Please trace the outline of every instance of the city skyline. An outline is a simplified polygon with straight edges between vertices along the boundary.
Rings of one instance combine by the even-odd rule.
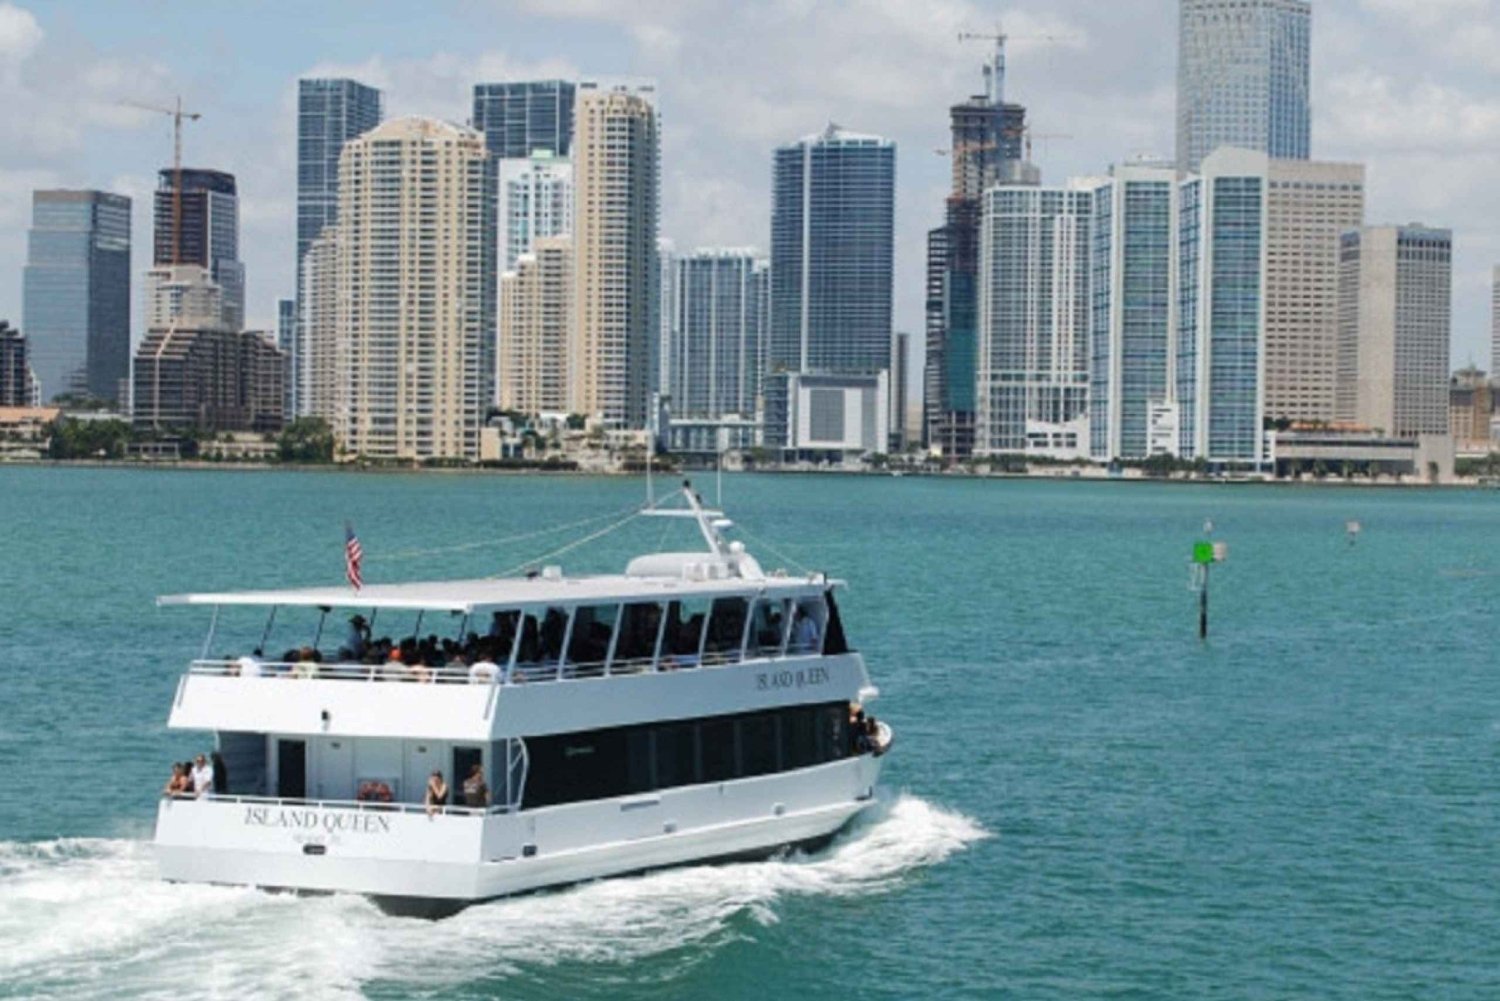
[[[946,107],[979,88],[984,46],[957,44],[955,29],[992,27],[998,17],[1019,39],[1011,44],[1007,97],[1028,105],[1039,134],[1068,133],[1075,139],[1038,140],[1035,156],[1048,184],[1102,172],[1135,152],[1170,153],[1175,141],[1175,60],[1143,65],[1127,52],[1176,46],[1176,5],[1144,13],[1067,0],[1046,8],[947,2],[921,15],[892,2],[852,3],[804,17],[794,39],[783,30],[796,16],[788,5],[652,4],[630,14],[590,5],[518,2],[417,14],[394,11],[378,25],[351,26],[342,5],[301,13],[307,30],[247,55],[264,28],[249,11],[223,11],[201,46],[178,41],[150,19],[91,18],[87,3],[61,10],[0,4],[0,50],[13,65],[0,84],[11,96],[0,116],[9,146],[0,157],[0,220],[21,234],[29,191],[36,186],[92,187],[134,195],[137,233],[143,233],[155,175],[170,159],[170,125],[164,118],[118,106],[125,98],[165,104],[177,92],[206,117],[186,127],[186,164],[234,172],[240,181],[250,328],[273,329],[276,301],[294,288],[293,262],[284,249],[295,240],[295,99],[298,77],[349,75],[386,90],[391,114],[426,113],[461,122],[470,116],[474,84],[497,80],[631,76],[656,78],[664,111],[662,232],[679,246],[769,244],[765,207],[770,197],[769,151],[832,120],[898,143],[895,327],[921,330],[926,231],[937,225],[949,164],[929,151],[946,147]],[[1489,278],[1500,244],[1490,219],[1500,219],[1500,199],[1483,180],[1484,149],[1500,132],[1500,104],[1481,89],[1489,56],[1464,29],[1498,10],[1493,1],[1412,9],[1389,0],[1363,0],[1352,7],[1313,3],[1313,156],[1369,164],[1368,219],[1456,226],[1454,361],[1489,356]],[[18,317],[21,251],[12,240],[0,252],[0,316]],[[1382,61],[1393,35],[1407,35],[1408,58]],[[1023,40],[1041,32],[1065,39],[1048,47]],[[75,62],[67,76],[48,67],[66,56]],[[1415,132],[1397,124],[1416,117],[1428,126]]]

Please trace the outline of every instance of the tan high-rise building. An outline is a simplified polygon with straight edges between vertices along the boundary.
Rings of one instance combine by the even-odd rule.
[[[296,394],[303,415],[324,419],[332,427],[341,427],[339,387],[340,358],[338,348],[337,315],[337,228],[329,225],[309,246],[301,258],[301,279],[300,320],[302,360],[297,372]]]
[[[1269,159],[1268,163],[1265,330],[1265,372],[1266,416],[1296,421],[1327,422],[1334,420],[1337,373],[1339,241],[1344,232],[1364,225],[1364,166],[1355,164]]]
[[[499,362],[500,407],[525,413],[567,412],[569,404],[569,341],[573,300],[572,238],[564,236],[534,239],[531,251],[518,256],[515,269],[501,276],[501,307],[498,344]]]
[[[493,396],[494,361],[495,251],[492,224],[495,210],[494,168],[479,132],[431,119],[410,117],[389,121],[346,144],[340,160],[336,327],[338,343],[339,434],[345,452],[366,457],[414,460],[478,457],[478,432]]]
[[[1452,231],[1415,225],[1366,227],[1342,235],[1340,261],[1337,418],[1350,421],[1400,437],[1449,433],[1449,394],[1452,264]]]
[[[659,187],[659,136],[656,109],[648,96],[632,89],[582,90],[577,96],[572,154],[574,165],[574,306],[569,409],[617,427],[645,427],[649,403],[653,339],[657,336],[656,272]]]

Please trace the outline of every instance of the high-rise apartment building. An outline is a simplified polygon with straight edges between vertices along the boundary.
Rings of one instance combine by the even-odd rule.
[[[27,357],[27,341],[20,331],[10,326],[7,321],[0,320],[0,407],[22,407],[32,405],[32,379]]]
[[[1178,455],[1231,465],[1258,466],[1266,460],[1264,367],[1267,240],[1268,167],[1266,155],[1240,149],[1221,149],[1204,160],[1200,175],[1186,178],[1178,188],[1178,327],[1174,345],[1176,392],[1179,415]]]
[[[68,392],[116,401],[122,380],[130,378],[130,341],[131,202],[128,197],[91,190],[40,190],[33,192],[33,215],[23,279],[23,328],[27,337],[32,366],[43,403]]]
[[[1449,393],[1452,267],[1452,231],[1411,224],[1407,226],[1372,226],[1346,233],[1341,239],[1338,362],[1338,417],[1400,437],[1449,433]]]
[[[324,228],[301,257],[299,331],[301,360],[294,374],[299,415],[319,418],[336,428],[341,426],[341,381],[338,335],[339,226],[333,225]]]
[[[213,280],[209,269],[199,265],[159,265],[147,270],[145,277],[145,324],[148,329],[166,329],[179,319],[201,326],[232,329],[225,319],[224,294],[222,287]]]
[[[570,155],[573,132],[577,84],[561,80],[485,82],[474,85],[472,125],[483,134],[488,149],[498,159],[526,159],[540,149],[564,158]]]
[[[239,222],[237,184],[233,175],[217,170],[183,168],[180,198],[176,190],[178,172],[170,168],[160,170],[154,205],[154,266],[195,265],[208,269],[214,282],[223,290],[223,323],[232,330],[243,329],[245,316],[245,271],[239,257]]]
[[[389,121],[347,143],[341,158],[337,233],[336,326],[339,431],[344,451],[365,457],[406,460],[475,459],[478,455],[478,433],[493,398],[495,279],[492,232],[495,184],[493,164],[479,132],[430,119],[412,117]]]
[[[231,330],[214,318],[185,316],[173,320],[169,327],[149,330],[135,354],[132,385],[133,419],[136,426],[161,431],[255,432],[272,433],[281,430],[284,420],[285,355],[267,336],[255,331]]]
[[[701,249],[676,258],[676,298],[670,361],[672,414],[692,418],[755,417],[760,393],[761,318],[757,274],[758,262],[752,249]]]
[[[772,225],[769,364],[772,370],[857,374],[889,372],[892,330],[893,237],[896,146],[890,139],[855,133],[831,124],[823,131],[777,149],[774,158]]]
[[[573,174],[571,162],[547,150],[541,150],[524,159],[499,161],[499,258],[502,271],[514,270],[519,256],[530,252],[536,238],[571,235],[573,206]]]
[[[275,342],[287,360],[288,364],[283,410],[289,420],[296,415],[294,404],[294,393],[295,385],[291,377],[290,364],[296,340],[296,300],[289,298],[277,298],[277,320]]]
[[[659,329],[657,233],[659,205],[659,134],[657,113],[651,96],[632,88],[591,89],[578,94],[575,108],[573,157],[575,193],[574,228],[575,293],[570,408],[614,427],[645,428]]]
[[[950,108],[952,185],[945,205],[944,226],[929,232],[926,310],[926,361],[924,374],[925,440],[948,458],[962,458],[972,453],[975,406],[977,279],[981,193],[998,182],[1018,179],[1026,127],[1024,107],[1003,101],[1004,52],[1002,40],[985,69],[986,91]],[[900,395],[900,387],[893,387],[893,395]]]
[[[1490,372],[1493,378],[1500,379],[1500,265],[1496,265],[1492,273],[1492,289],[1491,315],[1492,333],[1492,355]]]
[[[671,356],[674,327],[677,319],[676,310],[676,253],[674,243],[668,238],[657,239],[657,331],[655,352],[656,364],[653,379],[653,394],[666,393],[671,385]]]
[[[1086,455],[1090,303],[1089,290],[1090,227],[1094,199],[1088,182],[1071,182],[1066,186],[1000,185],[984,193],[978,272],[982,279],[978,300],[976,455],[1025,454],[1070,458]]]
[[[1195,173],[1204,159],[1221,145],[1253,150],[1281,159],[1306,159],[1310,154],[1310,59],[1311,5],[1309,0],[1180,0],[1177,99],[1177,168]]]
[[[348,78],[299,79],[298,95],[297,170],[296,300],[302,302],[303,258],[322,232],[337,222],[339,199],[339,160],[346,142],[376,127],[383,118],[383,96],[380,90]],[[288,352],[291,369],[290,382],[294,408],[290,413],[306,413],[298,398],[299,387],[306,381],[301,371],[303,356],[300,335],[294,332],[292,344],[282,346]],[[298,305],[294,315],[302,314]]]
[[[910,375],[911,356],[910,352],[911,336],[900,331],[894,337],[890,389],[891,411],[890,422],[891,452],[903,452],[909,441],[908,410],[908,382]]]
[[[1266,418],[1303,422],[1334,421],[1337,374],[1339,243],[1341,234],[1364,224],[1364,166],[1355,164],[1270,159],[1267,168],[1265,367]]]
[[[1175,402],[1171,360],[1176,321],[1177,173],[1171,167],[1139,163],[1118,166],[1093,190],[1090,289],[1091,300],[1089,421],[1091,457],[1101,461],[1147,458],[1157,450],[1176,453]]]
[[[521,255],[514,268],[501,275],[501,312],[499,320],[499,403],[501,408],[527,414],[564,413],[569,410],[569,344],[574,293],[571,238],[564,235],[536,238],[528,252]]]

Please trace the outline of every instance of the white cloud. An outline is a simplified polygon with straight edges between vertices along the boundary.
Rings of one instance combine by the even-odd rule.
[[[40,45],[43,38],[43,31],[31,12],[10,3],[0,3],[0,57],[10,60],[24,60]]]

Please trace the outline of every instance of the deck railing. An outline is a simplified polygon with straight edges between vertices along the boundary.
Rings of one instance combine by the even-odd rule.
[[[270,662],[249,658],[193,660],[189,675],[257,677],[291,680],[332,680],[494,685],[511,685],[558,681],[583,680],[720,667],[744,663],[774,663],[793,658],[816,655],[816,651],[774,647],[758,648],[751,646],[742,653],[739,649],[688,655],[665,654],[659,658],[617,658],[611,661],[579,662],[553,660],[529,664],[426,667],[410,666],[395,662],[376,664],[311,662]]]
[[[186,794],[163,795],[174,800],[193,800],[220,803],[262,806],[333,809],[378,813],[427,814],[430,810],[422,804],[365,800],[301,799],[246,795],[205,793],[201,796]],[[450,805],[432,808],[430,812],[441,815],[475,817],[511,813],[516,808],[506,804],[494,804],[483,808]]]

